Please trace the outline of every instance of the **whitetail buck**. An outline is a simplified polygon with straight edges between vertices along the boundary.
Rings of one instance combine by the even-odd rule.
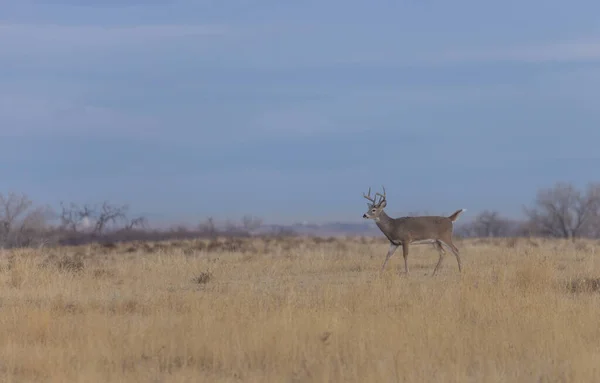
[[[405,273],[409,274],[408,260],[409,244],[432,244],[439,250],[439,259],[432,275],[435,275],[442,263],[445,252],[443,246],[447,247],[457,258],[459,273],[462,269],[459,251],[452,241],[453,223],[465,209],[459,209],[448,217],[440,216],[424,216],[391,218],[383,211],[387,204],[385,188],[383,187],[383,194],[377,193],[372,199],[370,187],[367,195],[362,195],[370,201],[368,210],[362,217],[366,219],[373,219],[379,228],[390,242],[390,247],[381,269],[383,271],[388,261],[398,247],[402,245],[405,269]],[[380,201],[376,201],[378,195]]]

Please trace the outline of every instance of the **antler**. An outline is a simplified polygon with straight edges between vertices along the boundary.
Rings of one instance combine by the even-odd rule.
[[[370,186],[369,188],[368,195],[365,195],[363,192],[363,197],[367,199],[372,202],[372,205],[375,206],[376,204],[376,203],[375,199],[371,198],[370,194],[371,190]]]
[[[377,206],[381,204],[382,202],[386,200],[386,195],[385,186],[384,188],[382,184],[383,190],[383,195],[377,192],[374,197],[376,197],[375,198],[371,198],[370,194],[371,190],[371,188],[369,188],[368,195],[366,195],[363,193],[364,198],[369,199],[367,200],[371,201],[373,206]],[[376,201],[376,198],[378,196],[380,197],[379,201]]]
[[[384,201],[385,199],[386,201],[386,193],[385,188],[382,184],[383,194],[383,195],[379,193],[376,193],[376,197],[377,195],[381,197],[380,201],[378,202],[380,203]]]

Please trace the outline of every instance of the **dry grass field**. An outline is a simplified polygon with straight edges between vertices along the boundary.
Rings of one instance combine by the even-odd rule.
[[[1,253],[0,378],[2,382],[594,382],[600,381],[600,243],[585,241],[574,243],[536,239],[458,241],[465,269],[459,276],[455,259],[448,253],[439,276],[430,277],[438,257],[432,246],[413,247],[409,260],[411,276],[398,275],[403,269],[401,252],[397,252],[384,274],[378,273],[388,247],[384,241],[367,239],[329,240],[288,238],[209,242],[195,241],[35,250],[5,251]]]

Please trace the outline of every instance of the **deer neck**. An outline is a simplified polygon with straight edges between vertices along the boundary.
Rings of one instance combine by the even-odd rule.
[[[376,224],[384,234],[389,233],[392,231],[393,225],[392,218],[388,216],[385,212],[386,211],[382,211],[379,215],[375,220]]]

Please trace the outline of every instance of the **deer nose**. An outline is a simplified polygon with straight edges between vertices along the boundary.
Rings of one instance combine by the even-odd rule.
[[[363,218],[368,218],[366,214],[363,214]]]

